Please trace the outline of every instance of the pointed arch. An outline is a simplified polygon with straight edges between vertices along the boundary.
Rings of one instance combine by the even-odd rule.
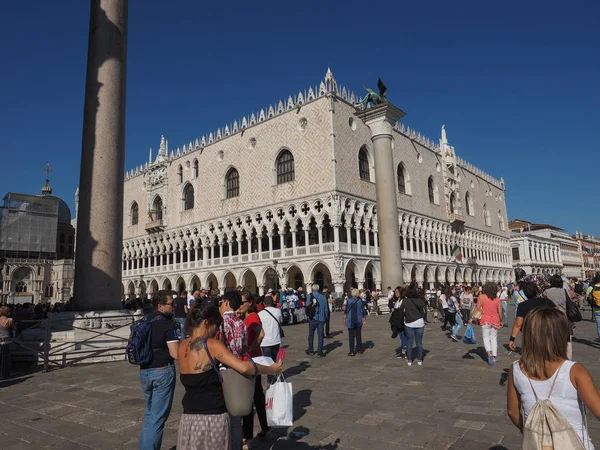
[[[293,181],[295,180],[295,160],[293,155],[289,149],[285,148],[280,151],[280,152],[276,159],[276,175],[277,177],[276,182],[278,185]]]
[[[239,186],[239,173],[235,167],[231,167],[228,171],[225,178],[226,190],[226,199],[237,197],[239,196],[240,187]]]
[[[474,207],[472,198],[471,193],[467,191],[465,195],[465,206],[467,215],[473,217],[475,213],[474,212]]]
[[[359,169],[359,173],[360,179],[367,181],[372,181],[371,174],[371,166],[370,155],[368,151],[366,146],[362,146],[359,150],[358,157]]]
[[[177,180],[178,184],[182,184],[183,182],[183,169],[182,165],[179,165],[177,171]]]
[[[411,183],[410,176],[406,167],[403,162],[398,164],[397,169],[398,192],[407,195],[411,195]]]
[[[199,163],[197,159],[194,159],[193,162],[193,177],[196,178],[199,176]]]
[[[191,183],[187,182],[182,192],[182,209],[186,211],[194,208],[194,188]]]
[[[138,203],[134,201],[131,206],[130,210],[129,219],[129,224],[132,225],[137,225],[139,221],[139,208]]]

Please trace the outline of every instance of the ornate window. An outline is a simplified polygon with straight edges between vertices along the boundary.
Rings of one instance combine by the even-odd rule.
[[[51,285],[47,285],[44,290],[44,295],[46,298],[50,298],[53,297],[53,286]]]
[[[281,184],[296,180],[295,179],[295,163],[294,158],[292,154],[289,150],[284,150],[279,156],[276,163],[277,175],[277,184]]]
[[[484,204],[483,207],[483,211],[484,221],[486,226],[491,226],[491,220],[489,211],[487,207],[487,204]]]
[[[370,173],[369,160],[367,151],[365,147],[361,147],[359,151],[359,174],[361,179],[365,180],[370,181]]]
[[[161,196],[157,196],[154,201],[153,203],[152,212],[152,220],[162,220],[163,216],[163,204]]]
[[[177,171],[177,176],[178,184],[184,183],[183,182],[183,168],[180,164]]]
[[[134,202],[131,207],[130,214],[130,224],[133,225],[137,225],[139,220],[139,207],[137,203],[138,202]]]
[[[198,177],[199,173],[199,164],[197,159],[194,159],[193,164],[193,177],[196,178]]]
[[[407,170],[403,163],[400,163],[397,168],[398,190],[399,192],[404,194],[411,195],[411,184],[409,175]]]
[[[16,283],[15,288],[15,292],[19,293],[23,292],[27,292],[27,285],[24,281],[20,281]]]
[[[194,208],[194,189],[192,185],[191,184],[187,184],[183,192],[183,202],[184,210],[189,210]]]
[[[465,203],[466,211],[467,215],[472,216],[474,216],[474,208],[472,198],[469,192],[468,191],[465,195]]]
[[[226,198],[231,198],[239,196],[239,173],[235,168],[231,168],[226,175]]]
[[[450,194],[450,213],[453,214],[456,212],[456,196],[454,192]]]
[[[499,210],[498,213],[498,218],[499,228],[501,231],[505,231],[505,224],[503,216],[501,210]]]
[[[432,176],[431,175],[428,179],[428,192],[429,202],[431,203],[435,203],[435,196],[434,181]]]

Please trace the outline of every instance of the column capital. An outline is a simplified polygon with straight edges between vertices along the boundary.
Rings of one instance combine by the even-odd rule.
[[[381,135],[386,135],[391,136],[393,128],[397,121],[406,115],[406,113],[391,103],[385,103],[356,112],[355,115],[362,120],[370,128],[372,135],[372,141]]]

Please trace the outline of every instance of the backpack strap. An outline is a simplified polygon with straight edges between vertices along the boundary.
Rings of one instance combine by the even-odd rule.
[[[207,342],[207,339],[204,339],[204,347],[207,355],[211,363],[212,368],[214,369],[218,376],[219,380],[220,383],[224,382],[223,381],[222,375],[220,373],[210,353]]]

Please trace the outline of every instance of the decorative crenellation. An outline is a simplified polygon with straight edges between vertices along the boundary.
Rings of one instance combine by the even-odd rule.
[[[430,139],[424,136],[420,133],[413,129],[409,126],[405,126],[405,123],[398,121],[393,128],[403,134],[410,139],[417,142],[423,146],[431,150],[436,153],[440,153],[441,151],[440,146]]]
[[[352,91],[343,86],[339,86],[329,68],[325,77],[318,85],[312,86],[297,94],[288,96],[287,100],[283,99],[278,102],[233,122],[225,126],[196,139],[173,150],[168,154],[168,159],[173,160],[181,157],[193,151],[203,149],[208,146],[227,137],[238,133],[257,124],[298,108],[303,105],[318,99],[328,94],[334,94],[353,105],[358,105],[362,99]],[[151,161],[125,172],[125,180],[129,179],[144,173],[147,168],[152,165]]]
[[[498,180],[485,172],[460,158],[456,157],[457,162],[458,166],[472,173],[493,185],[499,189],[504,190],[505,188],[505,184],[503,178]]]

